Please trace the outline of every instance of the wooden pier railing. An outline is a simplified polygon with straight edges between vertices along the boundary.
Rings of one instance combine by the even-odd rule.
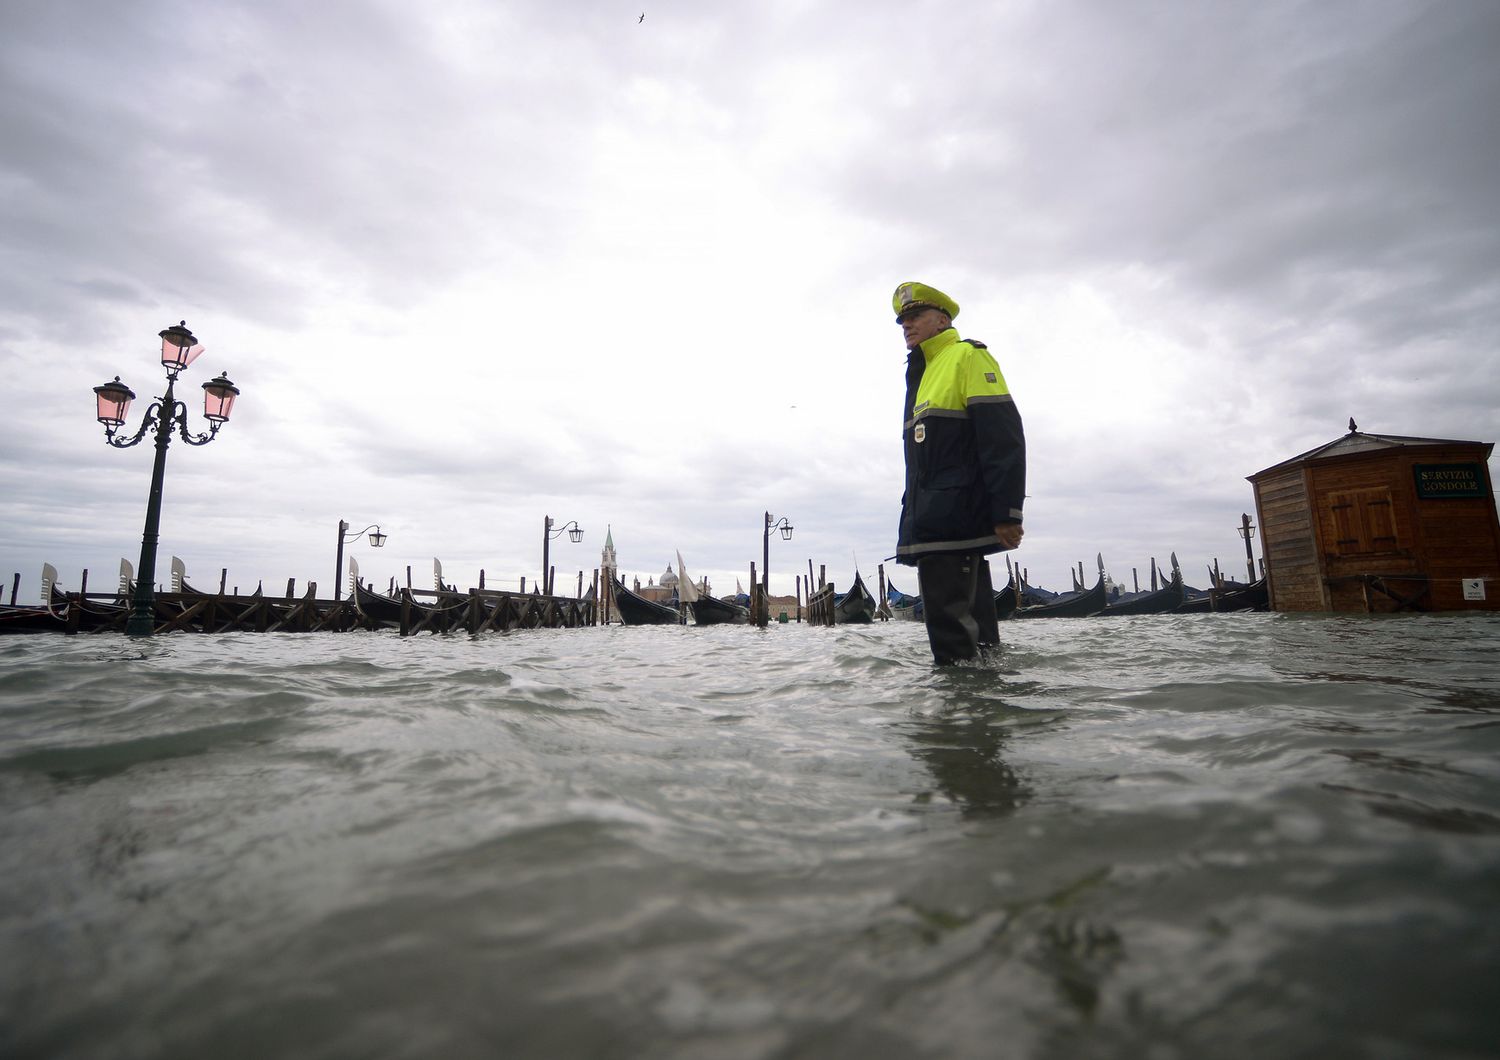
[[[835,594],[834,585],[830,582],[813,592],[809,598],[807,611],[809,624],[813,625],[832,626],[836,623],[834,610]]]

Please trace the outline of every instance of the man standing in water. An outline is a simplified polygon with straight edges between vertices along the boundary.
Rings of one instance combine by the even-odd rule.
[[[917,567],[927,632],[936,663],[943,664],[975,658],[982,647],[998,644],[998,630],[987,554],[1017,548],[1022,538],[1022,510],[1025,491],[1025,444],[1021,419],[996,362],[979,340],[961,340],[952,325],[960,306],[942,291],[911,281],[897,287],[892,302],[908,348],[904,418],[905,489],[898,539],[897,562]]]

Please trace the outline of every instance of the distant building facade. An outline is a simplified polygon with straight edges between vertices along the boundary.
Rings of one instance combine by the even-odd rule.
[[[644,587],[640,587],[637,579],[635,592],[644,598],[660,603],[671,603],[676,595],[679,578],[673,571],[670,563],[658,581],[648,578],[648,584]]]

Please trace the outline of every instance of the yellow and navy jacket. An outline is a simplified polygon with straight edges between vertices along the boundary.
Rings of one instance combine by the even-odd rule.
[[[993,530],[997,524],[1021,522],[1025,488],[1025,443],[1021,418],[997,364],[981,341],[961,340],[951,327],[910,351],[907,370],[903,433],[906,475],[897,552],[898,562],[914,566],[922,556],[939,553],[992,553],[1002,550]]]

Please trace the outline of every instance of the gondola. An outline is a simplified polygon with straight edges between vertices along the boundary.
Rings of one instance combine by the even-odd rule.
[[[1264,611],[1268,609],[1269,599],[1268,583],[1264,577],[1249,584],[1216,591],[1210,594],[1214,604],[1214,610],[1221,612],[1250,611]]]
[[[131,609],[130,605],[117,600],[109,601],[79,599],[77,602],[70,602],[69,607],[78,607],[79,611],[77,629],[81,632],[97,632],[112,629],[124,629]]]
[[[1101,575],[1093,588],[1061,597],[1051,603],[1016,608],[1012,617],[1019,619],[1059,617],[1087,617],[1103,610],[1107,602],[1104,581]]]
[[[876,602],[865,586],[857,570],[850,591],[843,594],[835,594],[834,607],[834,624],[865,624],[872,623],[876,612]]]
[[[1019,609],[1020,591],[1016,581],[1014,572],[1012,572],[1010,582],[1002,589],[994,592],[994,603],[997,620],[1005,620],[1011,617]]]
[[[709,595],[701,595],[689,604],[696,623],[700,625],[725,624],[747,624],[751,621],[749,608],[732,602],[715,598]]]
[[[1159,589],[1138,594],[1117,603],[1111,603],[1098,613],[1101,616],[1120,616],[1166,614],[1177,610],[1184,603],[1184,590],[1180,576],[1174,576],[1167,585]]]
[[[623,623],[627,625],[677,624],[681,621],[676,608],[647,599],[629,590],[622,581],[617,579],[614,584],[616,609]]]
[[[55,632],[63,632],[67,629],[65,616],[41,606],[13,605],[0,605],[0,634]]]
[[[895,620],[908,621],[923,621],[922,601],[920,596],[911,596],[900,591],[888,584],[887,599],[892,616]]]
[[[1216,599],[1217,609],[1221,611],[1265,611],[1269,609],[1269,587],[1266,579],[1263,577],[1245,586],[1220,593]]]
[[[115,627],[123,629],[129,609],[127,605],[117,602],[74,600],[53,585],[50,595],[52,606],[32,605],[0,605],[0,635],[10,633],[61,632],[96,632]]]
[[[1234,584],[1231,588],[1211,589],[1206,596],[1186,601],[1176,609],[1176,613],[1196,613],[1250,611],[1265,611],[1269,609],[1269,594],[1267,580],[1263,577],[1247,585]]]
[[[366,619],[377,626],[399,628],[401,624],[402,604],[400,599],[379,594],[369,588],[361,581],[355,584],[355,603],[357,611]],[[430,613],[430,608],[413,600],[411,604],[413,618],[420,620],[419,616]]]
[[[924,621],[923,605],[921,596],[909,596],[891,587],[887,593],[893,618],[899,620]],[[992,591],[997,620],[1005,620],[1012,616],[1018,607],[1020,593],[1012,573],[1010,582],[1002,589]]]

